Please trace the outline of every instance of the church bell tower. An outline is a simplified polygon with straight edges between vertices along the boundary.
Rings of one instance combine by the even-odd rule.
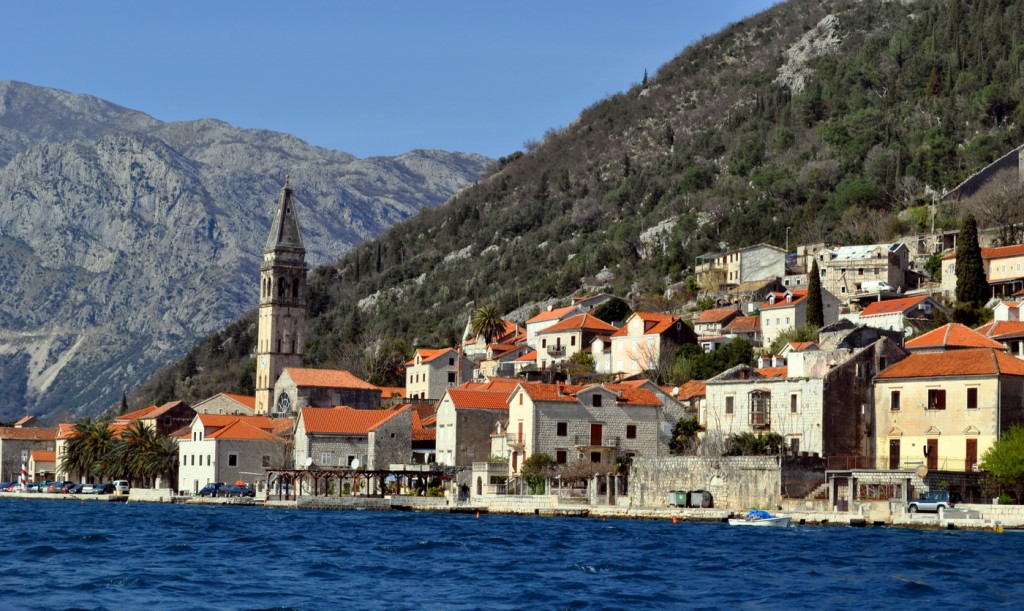
[[[305,251],[289,180],[286,179],[264,252],[260,275],[260,288],[256,375],[256,397],[255,412],[260,415],[292,411],[289,406],[273,406],[275,385],[284,368],[301,367],[305,341],[306,315],[305,297],[307,268],[305,260]]]

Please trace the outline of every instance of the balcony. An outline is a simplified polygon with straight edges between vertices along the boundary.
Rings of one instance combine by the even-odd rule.
[[[515,449],[523,449],[525,445],[524,437],[521,436],[517,433],[510,432],[506,434],[506,443],[510,448]]]
[[[597,445],[591,442],[595,441],[590,435],[576,435],[574,439],[574,445],[578,448],[618,448],[620,445],[620,436],[604,436],[600,439],[601,443]]]
[[[553,357],[561,357],[565,355],[566,351],[565,347],[560,345],[553,346],[549,346],[545,349],[549,355]]]

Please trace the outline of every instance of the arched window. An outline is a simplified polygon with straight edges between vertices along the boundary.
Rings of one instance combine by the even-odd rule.
[[[278,282],[278,297],[284,297],[286,293],[287,287],[286,285],[287,283],[286,279],[281,278]]]

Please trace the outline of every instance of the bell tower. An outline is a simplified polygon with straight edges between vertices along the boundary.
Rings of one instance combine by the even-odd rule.
[[[305,296],[307,267],[297,214],[289,179],[286,179],[264,252],[260,273],[260,288],[256,374],[256,394],[255,413],[263,415],[291,409],[277,410],[273,404],[275,384],[285,368],[302,366],[306,327],[306,307]]]

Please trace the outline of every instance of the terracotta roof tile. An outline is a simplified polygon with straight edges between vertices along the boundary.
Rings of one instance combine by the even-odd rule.
[[[52,450],[35,450],[31,451],[31,459],[38,462],[55,462],[56,458],[56,452]]]
[[[992,321],[976,329],[977,332],[987,337],[994,339],[1003,339],[1018,338],[1024,336],[1024,321]]]
[[[712,324],[725,322],[739,315],[739,311],[735,308],[727,308],[723,309],[716,309],[704,310],[694,320],[694,324]]]
[[[966,349],[932,353],[913,353],[878,374],[877,379],[895,379],[990,375],[1001,375],[1024,376],[1024,361],[994,349]]]
[[[146,416],[159,407],[155,405],[151,405],[134,411],[119,415],[114,419],[117,421],[129,422]]]
[[[196,416],[205,428],[218,428],[226,426],[240,420],[258,428],[269,431],[274,428],[274,424],[273,420],[265,416],[247,416],[220,414],[198,414]]]
[[[981,255],[983,260],[995,259],[1021,255],[1024,254],[1024,244],[1018,244],[1007,246],[999,247],[981,248]],[[954,251],[942,256],[943,260],[956,259],[956,252]]]
[[[242,405],[251,409],[255,410],[255,397],[243,395],[226,393],[221,393],[221,395]]]
[[[859,316],[862,317],[878,316],[898,312],[905,312],[915,307],[929,298],[927,295],[918,296],[872,302],[860,312]]]
[[[513,388],[506,391],[488,390],[473,390],[452,388],[448,390],[448,394],[453,404],[456,409],[508,409],[508,397],[511,395]]]
[[[522,388],[533,401],[556,402],[577,402],[576,394],[595,385],[528,384],[523,384]],[[657,396],[650,390],[632,387],[625,384],[601,384],[604,388],[619,395],[618,401],[624,404],[633,405],[656,406],[662,404]]]
[[[632,315],[638,317],[644,321],[644,335],[660,335],[671,329],[676,323],[681,322],[681,318],[675,315],[650,313],[646,312],[637,312]],[[611,335],[614,337],[622,337],[628,335],[628,322]]]
[[[332,408],[302,408],[301,414],[307,434],[337,434],[366,435],[379,426],[405,410],[363,410],[340,406]]]
[[[0,427],[0,440],[30,440],[51,441],[55,439],[58,429],[54,428],[32,428]]]
[[[787,303],[786,300],[787,293],[783,292],[773,292],[772,294],[775,298],[775,303],[771,304],[767,299],[760,307],[761,310],[793,306],[801,302],[807,295],[807,289],[794,289],[788,292],[792,295],[792,301]]]
[[[544,334],[579,330],[582,331],[613,333],[619,329],[590,314],[578,314],[557,323],[539,332],[538,334]]]
[[[791,352],[801,352],[809,349],[813,347],[817,349],[817,344],[813,341],[799,341],[795,342],[789,342],[788,345]]]
[[[950,323],[907,341],[904,346],[909,350],[932,348],[956,349],[963,348],[992,348],[1002,350],[1006,350],[1005,346],[959,323]]]
[[[677,400],[684,401],[706,396],[706,382],[702,380],[691,380],[679,386],[679,391],[675,397]]]
[[[780,367],[772,367],[755,369],[757,372],[766,378],[773,378],[778,377],[785,378],[788,374],[788,366],[782,366]]]
[[[376,386],[369,383],[344,370],[337,370],[302,368],[287,368],[285,369],[298,387],[349,388],[369,390],[381,390]]]
[[[542,322],[550,320],[556,320],[568,314],[574,310],[574,306],[567,306],[560,308],[554,308],[548,311],[542,312],[526,321],[527,324],[532,323]]]
[[[14,423],[14,426],[23,426],[30,423],[35,420],[36,420],[35,416],[27,415]]]
[[[515,359],[515,361],[536,361],[537,357],[537,350],[533,350]]]
[[[399,397],[400,398],[406,398],[406,387],[390,387],[380,386],[381,394],[383,399]]]
[[[284,441],[283,439],[263,429],[244,421],[239,418],[205,437],[209,439],[267,441]]]
[[[750,332],[760,331],[760,316],[738,316],[731,321],[727,326],[723,328],[723,332],[731,333]]]

